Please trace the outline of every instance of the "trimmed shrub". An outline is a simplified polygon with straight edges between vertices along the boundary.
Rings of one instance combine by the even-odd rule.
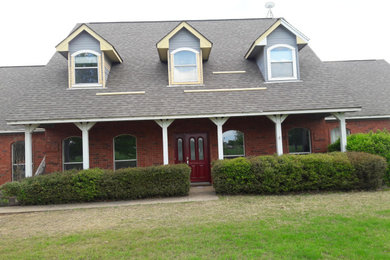
[[[262,156],[250,158],[238,158],[230,160],[214,161],[212,169],[213,184],[217,193],[226,194],[278,194],[288,192],[317,191],[345,190],[362,189],[375,189],[381,187],[382,183],[381,181],[386,168],[385,160],[381,157],[363,153],[332,153],[328,154],[292,155],[275,156]]]
[[[384,181],[384,178],[387,166],[387,162],[383,157],[362,152],[348,152],[347,154],[350,162],[351,162],[355,170],[355,173],[358,179],[357,188],[366,190],[375,189],[382,186]]]
[[[388,166],[387,172],[385,176],[385,181],[390,185],[390,133],[386,130],[379,130],[375,132],[365,133],[361,133],[355,134],[348,136],[347,143],[347,150],[349,151],[364,152],[377,155],[383,156],[387,160]],[[333,144],[329,145],[328,150],[331,151],[340,151],[340,139]]]
[[[188,194],[190,186],[190,175],[191,169],[186,165],[166,165],[141,168],[129,168],[116,171],[97,169],[99,168],[79,171],[74,170],[43,175],[24,179],[19,182],[13,182],[2,185],[0,189],[3,193],[4,197],[16,197],[21,205],[53,204],[94,201],[111,200],[117,200],[134,199],[155,197],[178,196],[183,196]]]

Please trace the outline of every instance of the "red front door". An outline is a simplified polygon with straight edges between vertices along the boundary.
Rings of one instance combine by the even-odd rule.
[[[192,168],[191,175],[191,182],[211,182],[209,152],[207,134],[203,133],[204,134],[197,134],[180,134],[176,135],[175,140],[175,163],[186,163]]]

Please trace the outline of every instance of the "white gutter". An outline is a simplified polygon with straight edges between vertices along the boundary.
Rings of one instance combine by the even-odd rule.
[[[23,121],[11,121],[6,124],[10,125],[15,125],[38,124],[63,123],[86,122],[103,122],[126,121],[141,121],[150,120],[173,119],[189,119],[200,118],[223,117],[231,117],[254,116],[279,115],[307,114],[322,113],[348,112],[356,112],[361,111],[361,108],[346,108],[341,109],[327,109],[307,110],[285,111],[264,112],[246,113],[236,113],[214,114],[191,115],[169,116],[160,116],[138,117],[127,117],[105,118],[81,119],[73,118],[75,119],[51,120],[45,120]]]
[[[368,119],[390,119],[390,115],[378,115],[376,116],[354,116],[344,118],[347,120],[351,120]],[[334,117],[326,117],[325,120],[329,121],[334,120],[338,120]]]

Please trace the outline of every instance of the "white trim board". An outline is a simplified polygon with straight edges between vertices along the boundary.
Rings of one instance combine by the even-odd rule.
[[[311,40],[310,39],[294,27],[292,25],[282,18],[281,19],[281,25],[282,25],[288,29],[290,31],[297,36],[301,37],[301,38],[307,42]]]
[[[268,88],[264,87],[258,87],[256,88],[235,88],[215,89],[204,89],[188,90],[184,90],[184,93],[194,93],[211,92],[229,92],[246,91],[262,90],[266,90]]]
[[[297,114],[307,114],[324,113],[347,112],[356,112],[361,111],[361,107],[355,107],[351,108],[340,108],[326,109],[304,110],[278,111],[261,112],[243,113],[228,113],[192,115],[163,116],[132,117],[123,117],[103,118],[79,119],[75,118],[71,119],[62,119],[44,120],[22,121],[11,121],[6,123],[9,125],[15,125],[38,124],[61,123],[89,122],[104,122],[127,121],[139,121],[150,120],[173,119],[186,119],[201,118],[224,117],[231,117],[254,116],[279,115],[284,114],[290,115]]]
[[[346,120],[357,120],[362,119],[360,120],[373,119],[390,119],[390,115],[379,115],[375,116],[357,116],[345,117]],[[331,116],[332,117],[326,117],[325,120],[328,121],[337,120],[336,118]]]
[[[144,94],[147,92],[143,91],[133,91],[129,92],[102,92],[96,93],[96,96],[105,96],[122,95],[137,95]]]
[[[14,133],[18,134],[25,133],[25,130],[7,130],[1,131],[0,129],[0,134],[10,134]],[[38,128],[34,130],[33,133],[38,133],[45,132],[45,129],[43,128]]]

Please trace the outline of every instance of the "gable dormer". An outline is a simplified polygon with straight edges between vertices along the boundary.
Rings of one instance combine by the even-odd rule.
[[[161,61],[168,63],[168,78],[170,86],[177,85],[199,85],[203,84],[203,61],[207,60],[210,54],[212,43],[186,22],[182,22],[157,43],[157,47],[159,55]]]
[[[82,24],[65,39],[61,43],[56,46],[56,50],[68,59],[68,66],[69,88],[104,88],[113,63],[122,63],[122,60],[118,53],[112,45],[86,25]]]
[[[252,45],[245,56],[246,59],[255,59],[258,66],[265,80],[269,82],[276,81],[292,81],[300,79],[299,58],[299,50],[303,48],[307,43],[309,39],[293,27],[283,19],[279,19],[259,37],[256,40]]]

